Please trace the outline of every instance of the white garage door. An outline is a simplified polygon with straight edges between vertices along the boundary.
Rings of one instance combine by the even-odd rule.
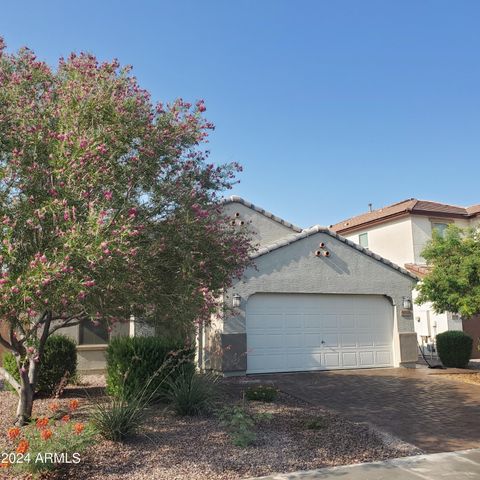
[[[381,296],[359,295],[289,294],[255,294],[248,300],[246,314],[247,344],[248,348],[247,361],[247,373],[257,373],[356,368],[383,367],[393,366],[393,307],[387,299]]]

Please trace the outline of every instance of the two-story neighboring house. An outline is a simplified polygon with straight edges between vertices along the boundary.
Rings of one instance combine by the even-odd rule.
[[[407,269],[421,278],[427,272],[426,263],[421,254],[426,244],[432,237],[433,230],[437,230],[441,235],[449,224],[453,223],[463,228],[477,225],[480,221],[480,205],[468,207],[455,206],[436,202],[419,200],[412,198],[376,210],[372,210],[330,226],[332,230],[343,236]],[[427,343],[433,340],[437,334],[449,330],[462,330],[462,318],[454,313],[435,314],[430,304],[414,305],[414,318],[415,328],[420,342]],[[463,329],[467,331],[476,339],[480,333],[475,327],[478,322],[467,321],[464,322]]]

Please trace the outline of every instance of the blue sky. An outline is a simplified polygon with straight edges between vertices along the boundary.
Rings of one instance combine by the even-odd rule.
[[[3,1],[0,13],[0,31],[11,50],[26,44],[51,65],[71,51],[89,51],[104,59],[116,57],[124,64],[131,64],[142,86],[150,90],[155,100],[167,101],[179,96],[192,101],[202,98],[206,100],[208,118],[217,125],[209,144],[214,162],[239,161],[245,169],[234,192],[298,225],[330,224],[366,210],[369,202],[378,207],[412,197],[466,205],[480,203],[479,183],[480,177],[480,2],[456,0],[337,0],[263,0],[79,1]]]

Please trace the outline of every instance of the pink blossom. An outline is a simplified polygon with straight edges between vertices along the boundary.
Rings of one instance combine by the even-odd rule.
[[[104,192],[104,195],[105,199],[109,201],[112,200],[113,195],[111,191],[106,191],[108,192]]]

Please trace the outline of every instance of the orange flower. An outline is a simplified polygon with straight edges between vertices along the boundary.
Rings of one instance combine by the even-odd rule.
[[[53,403],[49,405],[50,410],[52,410],[54,412],[58,410],[59,408],[59,404],[56,402]]]
[[[70,415],[65,415],[62,417],[62,421],[66,423],[70,420]]]
[[[43,418],[41,418],[37,419],[36,424],[37,427],[39,428],[43,428],[47,426],[49,422],[49,419],[45,417]]]
[[[52,431],[49,429],[43,429],[41,432],[41,438],[46,441],[47,440],[52,436]]]
[[[29,447],[29,443],[27,440],[23,439],[19,442],[19,443],[17,447],[16,452],[20,454],[25,454],[27,451]]]
[[[78,400],[74,399],[69,402],[69,406],[70,410],[74,411],[75,410],[78,408],[79,404]]]
[[[73,428],[75,432],[75,433],[80,434],[84,429],[84,425],[81,423],[76,423]]]
[[[11,463],[7,460],[3,460],[0,464],[0,468],[6,468],[10,467]]]
[[[20,429],[17,427],[13,427],[9,428],[7,433],[8,437],[10,440],[14,440],[16,438],[20,435]]]

